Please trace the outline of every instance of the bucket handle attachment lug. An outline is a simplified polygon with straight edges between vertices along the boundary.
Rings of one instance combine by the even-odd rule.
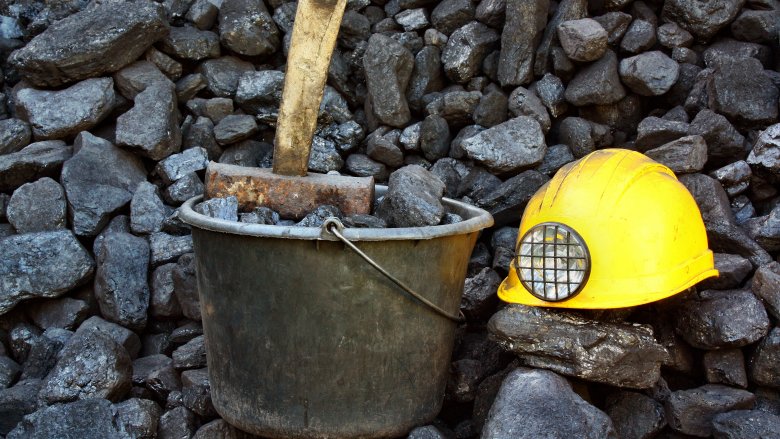
[[[466,320],[463,313],[460,309],[457,316],[444,310],[413,290],[382,267],[356,246],[341,233],[345,228],[342,222],[336,217],[328,217],[324,222],[322,226],[322,230],[333,235],[341,241],[366,261],[370,265],[399,287],[433,311],[438,314],[457,323],[462,323]]]

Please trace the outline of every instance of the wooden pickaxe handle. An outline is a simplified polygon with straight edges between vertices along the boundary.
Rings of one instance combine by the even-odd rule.
[[[291,176],[307,176],[308,162],[320,104],[323,96],[328,71],[347,0],[300,0],[298,4],[287,62],[283,94],[277,121],[273,162],[273,173]]]

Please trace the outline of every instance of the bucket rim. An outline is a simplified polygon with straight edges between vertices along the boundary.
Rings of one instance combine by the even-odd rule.
[[[445,197],[441,200],[448,210],[461,216],[464,220],[458,223],[432,226],[393,228],[347,228],[341,233],[348,239],[358,241],[421,240],[472,233],[492,226],[494,222],[491,214],[483,209]],[[194,211],[194,205],[202,200],[203,195],[198,195],[184,202],[178,210],[180,219],[190,226],[214,232],[248,236],[308,240],[319,240],[338,241],[336,237],[322,231],[321,227],[306,227],[250,224],[213,218]],[[376,196],[382,196],[387,190],[387,186],[375,184]]]

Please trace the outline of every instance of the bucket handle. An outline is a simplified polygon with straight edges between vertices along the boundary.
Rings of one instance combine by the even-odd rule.
[[[465,322],[465,315],[459,310],[458,315],[451,314],[441,308],[413,290],[391,274],[377,263],[345,237],[341,233],[345,227],[338,218],[332,217],[328,217],[324,222],[322,226],[323,230],[333,235],[340,240],[361,257],[369,264],[386,277],[406,292],[424,304],[430,309],[440,315],[457,323],[461,323]]]

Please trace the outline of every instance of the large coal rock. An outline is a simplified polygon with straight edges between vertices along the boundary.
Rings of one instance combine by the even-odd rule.
[[[140,159],[132,154],[116,147],[106,140],[95,136],[87,132],[82,132],[76,139],[75,144],[76,154],[63,165],[61,180],[67,195],[71,223],[75,234],[85,236],[94,236],[108,223],[110,216],[131,201],[133,194],[139,183],[146,180],[146,170]],[[99,168],[100,172],[93,172]]]
[[[749,372],[751,380],[759,385],[777,388],[780,388],[780,328],[775,327],[758,345],[749,362]]]
[[[13,225],[18,234],[64,229],[66,225],[66,203],[64,190],[60,184],[48,177],[45,177],[37,181],[23,185],[15,191],[8,203],[7,212],[8,221]]]
[[[707,40],[714,36],[721,29],[734,20],[744,4],[746,0],[728,0],[716,2],[704,2],[693,0],[669,0],[664,2],[663,17],[678,24],[690,32],[700,40]]]
[[[716,384],[707,384],[696,389],[673,391],[665,405],[667,422],[676,431],[693,436],[706,437],[712,434],[712,420],[716,415],[734,410],[752,408],[755,402],[755,395],[747,391]]]
[[[74,14],[55,23],[23,47],[10,55],[9,61],[23,76],[35,85],[56,87],[68,83],[116,71],[138,59],[154,42],[167,34],[168,25],[159,6],[152,2],[140,1],[130,7],[122,2],[106,2]]]
[[[0,314],[6,313],[18,303],[26,299],[44,297],[57,297],[86,281],[93,272],[95,265],[90,255],[70,231],[62,230],[11,236],[2,240],[3,256],[0,261]]]
[[[157,82],[149,86],[135,97],[135,106],[117,119],[116,138],[117,144],[154,160],[161,160],[180,150],[182,140],[178,120],[179,115],[173,84],[162,82]]]
[[[714,417],[712,426],[713,432],[713,436],[718,439],[722,438],[727,439],[780,438],[780,416],[761,410],[736,410],[730,412],[719,414]]]
[[[441,200],[445,189],[444,183],[431,172],[417,165],[408,165],[396,171],[390,176],[387,193],[378,211],[378,216],[391,225],[399,227],[418,227],[436,225],[440,223],[445,213]]]
[[[570,384],[563,378],[550,371],[517,369],[506,377],[491,408],[482,431],[482,438],[503,438],[528,439],[541,437],[561,439],[568,438],[616,439],[617,435],[609,418],[606,414],[585,401],[573,391]]]
[[[599,382],[621,387],[642,389],[652,387],[660,377],[660,366],[669,359],[666,349],[655,341],[651,326],[593,321],[572,314],[513,304],[493,315],[488,324],[491,338],[508,350],[518,355],[521,361],[528,366],[550,369],[557,372],[590,381]]]
[[[501,51],[499,57],[497,77],[502,86],[521,85],[530,82],[533,78],[534,53],[544,31],[549,5],[549,0],[522,1],[512,0],[506,2],[506,21],[501,36]],[[487,3],[483,1],[480,5]]]
[[[654,437],[667,425],[663,407],[660,403],[649,397],[639,393],[628,391],[621,391],[607,396],[605,411],[610,418],[619,437],[623,439],[648,439]]]
[[[709,106],[712,110],[725,116],[739,127],[747,129],[764,128],[777,120],[778,114],[778,89],[769,76],[765,72],[761,62],[754,58],[747,57],[739,58],[731,58],[725,57],[713,63],[714,72],[707,83],[707,92],[709,99]]]
[[[365,55],[363,59],[366,78],[366,85],[373,114],[381,123],[397,127],[403,127],[410,121],[411,115],[405,94],[414,66],[414,56],[402,45],[391,38],[380,34],[373,34],[369,40]]]
[[[130,439],[134,437],[126,432],[116,421],[117,411],[109,400],[98,398],[78,401],[67,404],[58,404],[44,408],[28,416],[12,431],[8,434],[7,439],[30,439],[97,438]]]
[[[279,32],[266,7],[262,0],[225,0],[219,8],[219,20],[220,40],[227,48],[241,55],[254,56],[262,56],[271,54],[279,48],[280,43]]]
[[[477,161],[494,173],[514,173],[541,163],[547,148],[541,126],[535,119],[527,116],[519,116],[483,131],[461,142],[461,146],[470,158]]]
[[[61,141],[44,141],[31,144],[17,152],[4,155],[0,155],[0,191],[10,191],[27,182],[43,177],[50,177],[57,178],[64,162],[72,157],[72,148]]]

